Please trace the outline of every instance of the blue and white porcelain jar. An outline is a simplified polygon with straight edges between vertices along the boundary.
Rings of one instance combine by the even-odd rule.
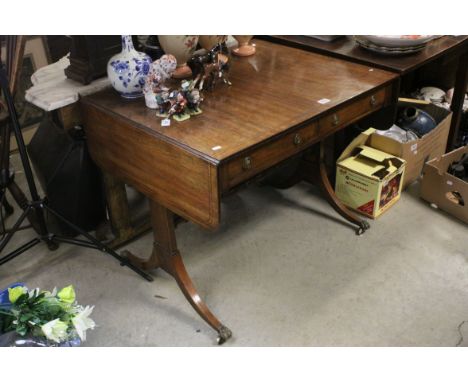
[[[109,61],[107,68],[108,77],[112,85],[120,94],[123,98],[137,98],[143,96],[143,90],[146,78],[150,69],[152,61],[150,57],[144,53],[135,50],[133,44],[132,39],[130,35],[124,35],[122,38],[122,49],[121,53],[114,55]]]

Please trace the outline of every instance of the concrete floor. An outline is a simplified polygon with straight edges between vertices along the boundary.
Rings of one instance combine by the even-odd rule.
[[[179,246],[189,271],[201,295],[215,314],[233,331],[233,338],[223,346],[444,346],[468,346],[468,304],[468,269],[467,226],[442,212],[433,209],[418,198],[418,184],[413,185],[394,207],[372,224],[372,228],[363,237],[356,236],[352,228],[334,213],[312,185],[300,184],[286,191],[252,186],[223,200],[222,225],[217,233],[209,233],[190,223],[178,225],[177,232]],[[148,283],[110,257],[93,250],[63,245],[55,252],[48,252],[42,244],[0,268],[0,287],[15,281],[24,281],[31,287],[50,289],[74,283],[80,304],[96,305],[93,316],[99,327],[88,334],[87,346],[215,346],[216,334],[193,311],[169,276],[157,270],[155,282]],[[135,253],[149,254],[152,241],[150,233],[126,247]],[[12,249],[34,235],[30,229],[15,236],[8,248]],[[16,175],[20,182],[25,181],[20,173]]]

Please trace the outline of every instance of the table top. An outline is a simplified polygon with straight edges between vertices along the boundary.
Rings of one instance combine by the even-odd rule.
[[[464,50],[468,50],[468,36],[463,35],[455,36],[443,36],[434,40],[430,41],[425,49],[417,53],[403,56],[395,56],[381,55],[367,50],[358,46],[350,36],[341,37],[331,42],[322,41],[312,37],[300,35],[277,35],[265,37],[273,41],[291,44],[291,45],[316,52],[327,54],[334,57],[343,58],[352,61],[403,74],[411,71],[431,61],[436,59],[442,55],[454,52],[458,49]]]
[[[270,138],[282,133],[292,127],[299,125],[371,91],[384,86],[398,77],[396,74],[345,61],[266,41],[256,40],[257,53],[250,57],[232,57],[230,76],[232,87],[219,83],[213,92],[204,92],[204,101],[201,106],[204,113],[182,122],[171,120],[171,126],[163,127],[155,111],[146,107],[143,99],[131,100],[123,99],[111,88],[83,98],[82,102],[90,104],[101,110],[117,116],[163,140],[171,142],[213,163],[217,163]],[[328,103],[320,103],[324,99],[329,99]]]

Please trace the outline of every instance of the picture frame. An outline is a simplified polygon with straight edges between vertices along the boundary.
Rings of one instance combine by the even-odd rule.
[[[22,68],[17,90],[14,98],[15,104],[26,145],[30,141],[46,112],[25,100],[25,92],[32,86],[31,77],[33,73],[42,67],[47,66],[49,63],[47,52],[47,46],[44,37],[40,36],[28,36],[26,40],[23,59]],[[6,57],[6,46],[4,41],[2,41],[1,48],[1,57]],[[11,139],[11,151],[15,151],[17,148],[15,139]]]

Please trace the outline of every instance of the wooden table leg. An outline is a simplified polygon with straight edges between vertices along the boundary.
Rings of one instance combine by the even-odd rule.
[[[176,281],[179,287],[188,301],[199,315],[219,334],[218,343],[221,344],[231,337],[232,333],[227,327],[223,325],[209,309],[199,295],[185,267],[180,253],[177,247],[174,223],[174,216],[172,212],[154,201],[150,201],[151,213],[151,222],[153,227],[154,239],[154,244],[152,254],[148,259],[144,260],[126,251],[126,254],[131,263],[145,270],[161,268],[171,275]]]
[[[327,201],[334,209],[334,210],[344,218],[353,224],[358,226],[356,233],[359,235],[363,234],[370,226],[368,222],[362,219],[354,213],[349,210],[337,197],[329,180],[326,168],[325,159],[325,153],[324,140],[320,144],[320,153],[318,166],[315,166],[318,173],[314,178],[319,185]]]
[[[149,222],[143,223],[137,227],[132,226],[130,218],[130,214],[126,191],[124,183],[107,173],[103,173],[104,186],[110,223],[114,239],[107,244],[110,248],[114,249],[123,245],[149,230],[151,226]]]
[[[451,105],[451,109],[453,113],[446,151],[450,151],[454,149],[459,135],[459,126],[461,121],[464,101],[468,82],[468,51],[459,58],[455,82],[454,92]]]

